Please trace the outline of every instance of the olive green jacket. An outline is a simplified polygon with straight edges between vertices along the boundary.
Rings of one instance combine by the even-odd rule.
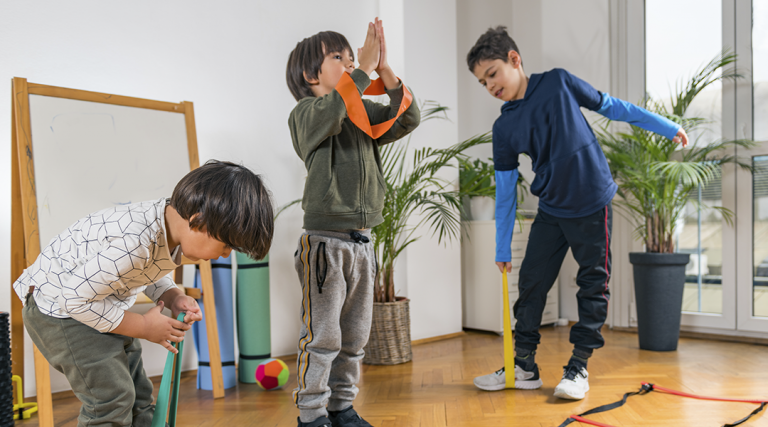
[[[396,141],[413,131],[420,123],[420,112],[415,100],[386,133],[375,141],[351,122],[347,116],[346,106],[340,94],[334,89],[330,94],[320,97],[307,97],[300,100],[289,116],[289,123],[294,149],[305,164],[307,174],[302,203],[304,211],[304,228],[315,230],[344,230],[372,228],[383,221],[382,212],[386,191],[379,150],[379,146]],[[389,106],[362,99],[372,126],[395,117],[403,96],[402,84],[396,89],[386,91],[391,101]],[[350,75],[361,94],[370,84],[371,80],[365,72],[356,69]]]

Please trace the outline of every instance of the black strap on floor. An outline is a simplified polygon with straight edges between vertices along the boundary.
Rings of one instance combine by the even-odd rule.
[[[576,421],[604,426],[606,424],[592,423],[588,420],[580,417],[592,414],[604,412],[615,409],[624,405],[629,397],[635,395],[643,395],[655,390],[654,384],[648,383],[644,383],[638,391],[624,394],[623,398],[619,401],[594,408],[576,416],[572,416],[565,420],[559,427],[564,427]],[[723,425],[722,427],[734,427],[742,424],[748,420],[753,416],[761,412],[768,404],[766,401],[759,402],[751,401],[740,401],[748,403],[758,403],[761,405],[745,417],[733,423]],[[724,401],[739,401],[732,399],[710,398],[682,393],[660,387],[659,392],[675,394],[685,397],[692,397],[705,400]],[[573,418],[578,417],[579,419]]]
[[[615,409],[624,405],[629,397],[634,395],[645,394],[652,391],[652,384],[644,384],[638,391],[634,392],[625,393],[621,400],[613,403],[600,406],[589,410],[578,415],[580,417],[592,414],[604,412]],[[568,425],[577,420],[569,416],[559,427],[564,427]]]
[[[731,424],[726,424],[722,427],[730,427],[737,426],[745,422],[750,419],[750,418],[763,410],[768,404],[768,402],[762,402],[761,405],[747,416],[746,417]]]

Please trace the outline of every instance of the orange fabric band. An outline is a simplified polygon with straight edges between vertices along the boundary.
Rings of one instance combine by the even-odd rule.
[[[412,103],[412,95],[404,84],[403,87],[403,98],[397,113],[395,117],[380,124],[371,125],[366,111],[357,87],[349,74],[345,72],[335,88],[342,98],[345,104],[348,116],[353,123],[373,139],[378,139],[391,128],[394,123]],[[371,82],[371,85],[364,91],[364,95],[384,95],[386,89],[383,82],[380,78]]]

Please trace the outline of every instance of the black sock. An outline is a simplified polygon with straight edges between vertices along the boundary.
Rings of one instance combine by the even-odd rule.
[[[577,366],[581,368],[587,369],[587,365],[589,357],[593,354],[591,349],[586,349],[574,348],[573,353],[567,365],[572,365]]]
[[[519,366],[526,371],[530,371],[534,368],[535,364],[535,350],[530,350],[526,349],[516,348],[515,351],[515,364]]]
[[[338,411],[328,411],[330,415],[333,415],[334,417],[352,408],[352,406],[350,406],[342,410]]]

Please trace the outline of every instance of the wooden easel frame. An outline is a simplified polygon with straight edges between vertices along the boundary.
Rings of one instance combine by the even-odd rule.
[[[186,129],[190,166],[190,170],[199,167],[194,111],[192,102],[171,103],[30,83],[26,79],[15,77],[12,81],[12,168],[11,263],[11,284],[21,275],[24,269],[36,260],[41,251],[39,233],[38,212],[31,133],[31,123],[29,105],[29,95],[39,95],[179,113],[185,116]],[[208,337],[214,399],[224,397],[224,391],[211,269],[210,261],[200,261],[202,297],[206,312],[206,326]],[[38,349],[34,347],[35,371],[40,422],[40,427],[54,427],[53,417],[49,365]],[[22,304],[11,288],[12,311],[11,316],[13,374],[24,378],[24,342],[23,323],[21,314]]]

